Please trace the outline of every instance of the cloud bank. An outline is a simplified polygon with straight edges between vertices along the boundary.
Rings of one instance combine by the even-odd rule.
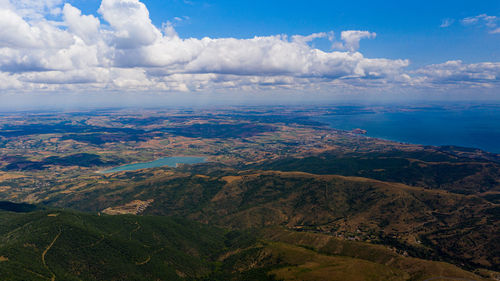
[[[368,58],[358,51],[361,39],[372,39],[377,36],[373,31],[349,30],[340,32],[340,41],[333,43],[333,50],[326,51],[313,47],[311,42],[320,37],[335,42],[335,33],[329,32],[293,36],[279,35],[244,39],[232,38],[180,38],[171,23],[167,22],[160,28],[152,24],[147,7],[137,0],[103,0],[98,11],[99,16],[85,15],[78,8],[59,0],[42,1],[30,0],[0,0],[0,89],[4,92],[84,91],[98,92],[102,91],[169,92],[196,91],[259,91],[265,89],[278,89],[344,91],[355,89],[367,90],[378,89],[385,90],[404,87],[446,87],[451,84],[479,87],[493,87],[498,85],[500,78],[499,63],[465,64],[457,60],[408,71],[409,61],[404,59]],[[464,19],[463,24],[473,24],[478,21],[492,22],[490,17]]]

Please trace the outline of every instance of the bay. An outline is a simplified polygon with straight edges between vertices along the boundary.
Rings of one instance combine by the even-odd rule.
[[[343,130],[351,130],[359,128],[367,131],[367,136],[407,143],[430,145],[450,145],[477,148],[495,153],[500,153],[500,107],[480,107],[476,108],[450,109],[389,110],[369,113],[365,112],[346,114],[322,115],[317,120],[327,123],[330,127]]]

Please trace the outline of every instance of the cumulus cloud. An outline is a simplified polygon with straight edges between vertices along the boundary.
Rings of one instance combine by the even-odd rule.
[[[13,11],[5,8],[0,8],[0,47],[21,48],[35,47],[38,43],[36,34],[38,30],[34,29],[17,14]]]
[[[74,7],[70,4],[66,3],[63,8],[62,12],[64,21],[67,25],[70,32],[77,36],[81,38],[85,43],[90,44],[96,40],[99,36],[100,24],[99,20],[95,17],[91,15],[82,15],[80,10]]]
[[[374,38],[376,37],[376,33],[367,31],[353,30],[349,30],[347,31],[342,31],[341,34],[341,39],[345,42],[341,43],[339,42],[335,44],[334,43],[334,48],[342,49],[351,51],[352,52],[356,51],[359,47],[359,43],[361,39],[369,39]]]
[[[465,64],[459,60],[454,61],[448,61],[444,63],[431,65],[422,68],[414,72],[421,78],[433,84],[474,85],[492,86],[496,84],[500,83],[500,63],[494,63],[490,62],[469,64]]]
[[[368,58],[358,51],[360,40],[377,37],[375,32],[356,30],[342,31],[333,51],[321,50],[313,46],[316,39],[334,41],[334,33],[330,31],[304,35],[294,35],[258,36],[246,39],[228,38],[180,38],[171,21],[167,21],[159,28],[152,23],[146,6],[138,0],[103,0],[98,11],[103,21],[92,15],[85,15],[76,7],[58,0],[40,1],[32,0],[0,1],[0,29],[0,90],[14,89],[28,91],[124,91],[206,91],[231,90],[256,91],[264,89],[316,89],[323,87],[334,89],[342,89],[401,86],[418,84],[423,86],[454,81],[489,84],[498,82],[498,65],[469,65],[457,62],[429,66],[412,72],[405,70],[410,61],[403,59]],[[48,20],[48,14],[53,15],[59,13],[59,20]],[[28,9],[29,5],[40,8],[38,12]],[[179,22],[181,18],[173,18],[172,22]],[[477,21],[487,19],[480,17]]]
[[[149,45],[153,43],[161,37],[161,33],[152,23],[149,17],[149,12],[145,5],[137,0],[103,0],[99,9],[99,12],[114,30],[112,43],[119,49],[130,49]]]

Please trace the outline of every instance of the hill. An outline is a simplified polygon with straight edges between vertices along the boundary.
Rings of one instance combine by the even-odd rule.
[[[396,183],[390,183],[365,178],[328,175],[316,175],[298,172],[258,171],[243,171],[214,169],[202,176],[195,171],[174,172],[167,170],[158,169],[146,171],[123,173],[123,179],[111,183],[90,185],[78,192],[63,193],[53,197],[46,203],[89,211],[113,210],[117,211],[130,209],[133,202],[149,202],[142,211],[142,215],[183,216],[204,223],[237,229],[244,229],[277,225],[285,226],[290,229],[325,233],[347,239],[390,245],[415,257],[448,261],[469,268],[485,267],[498,270],[500,263],[500,240],[497,224],[500,206],[475,195],[464,195],[441,190],[427,189]]]
[[[299,171],[317,174],[332,174],[348,176],[356,176],[376,179],[384,181],[403,183],[409,185],[434,189],[440,189],[462,194],[476,194],[488,192],[498,194],[500,190],[500,165],[496,159],[489,156],[464,154],[454,150],[442,148],[441,150],[430,149],[417,151],[404,151],[398,150],[382,152],[347,153],[327,152],[299,158],[287,157],[276,160],[250,165],[245,168],[285,171]]]
[[[3,280],[187,280],[211,281],[234,280],[388,280],[410,280],[421,281],[445,276],[450,280],[490,280],[447,263],[429,261],[406,257],[385,246],[337,239],[328,235],[291,231],[278,227],[264,228],[247,233],[220,229],[178,218],[124,215],[116,216],[98,215],[58,209],[52,209],[24,213],[0,212],[0,274]]]
[[[101,216],[71,211],[47,210],[21,214],[8,212],[0,212],[0,272],[1,280],[179,280],[189,277],[193,278],[205,275],[212,271],[212,262],[225,248],[225,234],[223,230],[176,218],[123,216]]]

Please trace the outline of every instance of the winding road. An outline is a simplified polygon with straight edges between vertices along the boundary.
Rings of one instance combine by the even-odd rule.
[[[46,262],[45,257],[47,253],[51,248],[59,237],[61,235],[62,231],[60,228],[58,233],[52,241],[46,248],[43,252],[41,257],[43,265],[51,274],[51,281],[55,281],[56,276],[55,275],[50,269],[47,265]]]

